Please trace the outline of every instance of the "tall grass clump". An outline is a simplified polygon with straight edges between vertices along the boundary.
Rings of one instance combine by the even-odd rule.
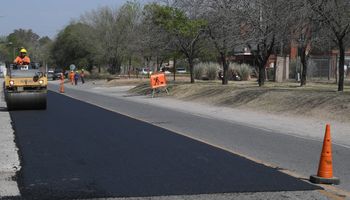
[[[241,79],[241,80],[245,81],[250,79],[250,76],[252,72],[252,67],[250,65],[246,64],[230,63],[229,68],[229,79],[234,79],[234,76],[237,74]]]
[[[198,79],[202,79],[203,74],[204,70],[202,64],[200,63],[198,64],[196,64],[193,69],[194,71],[193,70],[194,74],[194,78],[200,80]]]
[[[206,77],[210,80],[215,80],[217,79],[218,71],[220,67],[219,64],[211,62],[205,64],[205,73]]]

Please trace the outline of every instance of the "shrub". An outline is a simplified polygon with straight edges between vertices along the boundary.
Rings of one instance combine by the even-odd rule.
[[[194,71],[194,78],[197,79],[201,79],[203,75],[203,71],[204,71],[202,67],[201,63],[195,65],[193,71],[194,69],[193,73]]]
[[[228,79],[231,80],[235,80],[235,76],[236,72],[238,75],[237,69],[239,65],[238,63],[231,63],[229,64],[228,75]]]
[[[242,80],[245,81],[250,79],[250,75],[252,71],[252,69],[250,65],[246,64],[241,64],[238,69],[238,73]]]
[[[230,63],[229,67],[228,78],[233,81],[235,74],[238,74],[241,79],[241,80],[245,81],[250,79],[250,76],[252,72],[252,67],[250,65],[246,64]]]
[[[211,62],[206,62],[208,63],[200,63],[196,65],[195,64],[194,72],[195,78],[198,79],[215,80],[217,77],[218,70],[220,66],[219,65],[219,64]]]
[[[220,66],[216,63],[215,63],[209,62],[211,63],[206,63],[205,66],[205,73],[206,77],[210,80],[215,80],[217,78],[218,70]]]

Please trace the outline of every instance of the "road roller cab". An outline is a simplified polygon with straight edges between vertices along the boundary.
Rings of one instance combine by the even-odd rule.
[[[47,82],[47,78],[45,73],[39,70],[38,64],[32,63],[28,65],[18,65],[12,64],[7,66],[7,73],[5,77],[5,89],[4,87],[5,95],[5,99],[9,110],[30,109],[46,109]]]

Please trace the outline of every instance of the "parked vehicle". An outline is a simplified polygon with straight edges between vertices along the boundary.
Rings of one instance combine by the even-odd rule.
[[[52,71],[48,71],[47,74],[47,79],[50,80],[54,80],[54,72]]]
[[[150,69],[146,68],[141,68],[140,70],[139,68],[139,73],[144,75],[151,74],[152,74],[152,71]]]
[[[61,78],[61,73],[62,75],[63,71],[61,68],[57,68],[54,70],[53,79],[53,80],[57,80]]]
[[[178,67],[176,70],[177,73],[187,73],[186,69],[182,67]]]
[[[165,74],[170,74],[172,73],[168,70],[170,69],[166,67],[162,67],[161,69],[160,67],[160,72],[163,72]]]

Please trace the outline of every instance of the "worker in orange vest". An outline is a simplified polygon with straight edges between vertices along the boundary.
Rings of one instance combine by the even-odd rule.
[[[69,77],[72,85],[74,85],[74,78],[75,74],[73,70],[71,72],[70,70]]]
[[[16,59],[14,61],[15,64],[20,65],[29,65],[31,61],[30,60],[30,59],[27,55],[27,50],[23,48],[20,51],[20,55],[16,57]]]

